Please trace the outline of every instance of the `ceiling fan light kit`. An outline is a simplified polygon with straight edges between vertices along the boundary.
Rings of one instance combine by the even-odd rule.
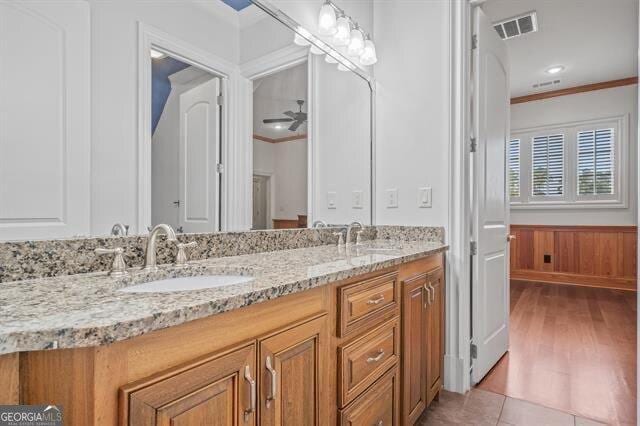
[[[288,123],[292,123],[288,128],[289,131],[295,132],[302,124],[306,123],[307,119],[307,113],[302,112],[302,108],[304,104],[305,100],[296,100],[299,110],[298,112],[286,111],[282,114],[287,117],[267,119],[263,119],[263,124]],[[276,124],[275,128],[280,130],[283,126]]]
[[[375,45],[370,36],[363,31],[359,24],[345,14],[344,10],[335,5],[331,0],[324,0],[319,12],[318,19],[318,33],[326,39],[331,41],[335,46],[344,47],[347,55],[357,59],[360,65],[365,66],[370,66],[375,64],[377,60]],[[309,34],[304,28],[298,28],[298,32],[294,35],[294,43],[301,46],[307,46],[310,44],[303,35],[303,32]],[[338,68],[342,71],[356,68],[327,54],[325,61],[333,64],[338,63]],[[323,49],[317,46],[311,45],[310,49],[312,53],[318,55],[326,53]]]

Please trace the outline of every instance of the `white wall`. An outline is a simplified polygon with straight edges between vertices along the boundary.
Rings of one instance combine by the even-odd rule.
[[[374,3],[374,33],[379,61],[374,68],[377,81],[376,190],[376,224],[435,225],[446,226],[448,218],[449,140],[449,110],[450,104],[449,83],[449,4],[443,0],[425,1],[393,0]],[[432,208],[418,208],[418,191],[420,187],[432,187]],[[387,208],[386,189],[398,189],[398,208]]]
[[[628,114],[628,133],[630,141],[628,155],[625,159],[629,173],[627,178],[628,208],[563,210],[511,209],[511,222],[515,224],[581,225],[636,225],[637,187],[637,124],[637,85],[633,85],[583,93],[512,105],[511,110],[511,129],[514,130],[586,120],[618,116]]]
[[[91,209],[92,213],[91,234],[101,235],[109,232],[114,222],[123,222],[131,225],[133,233],[145,230],[136,230],[138,197],[137,191],[138,91],[138,22],[156,27],[200,49],[234,63],[238,62],[238,31],[232,23],[205,11],[195,2],[156,2],[120,0],[106,2],[97,0],[89,0],[91,11],[91,44],[92,134]]]
[[[271,174],[271,188],[272,194],[271,217],[275,219],[297,219],[297,215],[307,215],[307,139],[283,142],[271,143],[253,139],[253,148],[254,171]],[[271,227],[272,223],[266,226]]]

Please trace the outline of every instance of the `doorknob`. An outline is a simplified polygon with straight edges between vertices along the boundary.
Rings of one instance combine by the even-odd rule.
[[[508,234],[507,237],[507,242],[511,242],[511,241],[516,239],[516,236],[512,234]]]

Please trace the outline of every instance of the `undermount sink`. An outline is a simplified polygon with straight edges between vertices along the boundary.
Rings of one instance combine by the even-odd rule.
[[[254,280],[254,277],[234,275],[209,275],[207,276],[196,276],[173,278],[159,280],[133,285],[119,290],[119,291],[129,293],[159,293],[198,290],[208,289],[246,283]]]

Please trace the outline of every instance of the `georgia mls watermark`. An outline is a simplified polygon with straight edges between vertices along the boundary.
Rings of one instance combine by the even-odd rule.
[[[0,426],[63,426],[63,417],[62,408],[54,405],[0,405]]]

